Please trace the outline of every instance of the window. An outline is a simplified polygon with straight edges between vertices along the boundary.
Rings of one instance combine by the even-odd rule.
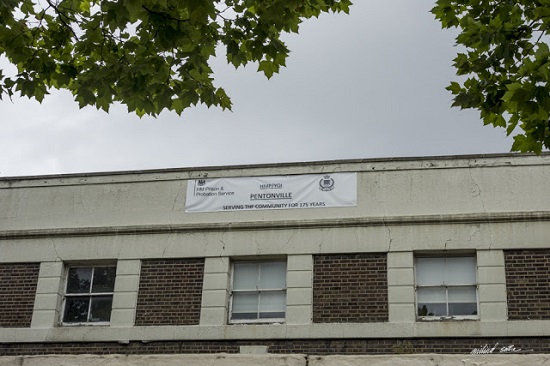
[[[284,321],[286,309],[286,261],[273,261],[257,262],[243,261],[233,263],[233,278],[232,295],[230,317],[230,322],[279,322]]]
[[[116,266],[77,266],[68,268],[64,304],[63,316],[62,320],[64,324],[78,324],[107,323],[110,321],[116,272]]]
[[[475,257],[469,256],[467,257],[422,257],[416,258],[416,281],[417,313],[418,317],[427,319],[431,317],[444,318],[477,318],[477,297],[476,264]]]

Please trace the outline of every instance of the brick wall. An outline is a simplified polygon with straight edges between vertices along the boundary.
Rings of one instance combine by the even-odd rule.
[[[30,327],[34,304],[40,264],[38,263],[19,263],[15,264],[9,263],[0,263],[0,327]]]
[[[508,250],[504,252],[505,256],[505,263],[508,309],[508,319],[513,320],[544,319],[550,319],[550,250],[545,249],[543,250]]]
[[[357,355],[380,354],[424,354],[428,353],[447,354],[469,354],[474,348],[495,347],[494,354],[499,354],[502,348],[512,345],[521,353],[534,354],[550,354],[550,337],[515,337],[493,338],[473,338],[450,338],[372,339],[308,339],[271,340],[211,341],[155,341],[146,343],[133,341],[128,344],[122,344],[115,342],[32,343],[8,343],[0,344],[0,356],[59,354],[179,354],[202,353],[240,353],[239,346],[268,346],[268,353],[285,354],[297,353],[311,355]]]
[[[387,260],[386,254],[367,253],[369,254],[348,254],[314,255],[313,293],[313,323],[344,322],[383,322],[388,320]]]
[[[198,325],[200,319],[201,301],[204,271],[204,259],[185,258],[180,259],[145,260],[142,262],[136,314],[136,325]]]

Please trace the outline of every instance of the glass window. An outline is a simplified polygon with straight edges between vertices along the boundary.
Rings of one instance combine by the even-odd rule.
[[[68,269],[62,322],[66,324],[91,323],[105,323],[110,321],[116,273],[116,266],[75,266]]]
[[[448,318],[453,317],[465,318],[478,316],[477,301],[476,261],[474,256],[467,257],[422,257],[416,258],[416,266],[415,270],[416,278],[417,315],[421,318],[438,317]]]
[[[247,262],[235,262],[233,265],[233,279],[230,322],[259,322],[261,321],[270,322],[284,321],[286,308],[286,261]]]

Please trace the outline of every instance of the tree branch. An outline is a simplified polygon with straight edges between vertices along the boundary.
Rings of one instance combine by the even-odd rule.
[[[189,19],[182,19],[176,18],[168,14],[163,12],[159,12],[151,9],[144,5],[142,5],[142,8],[148,12],[152,14],[158,15],[170,20],[172,20],[180,22],[188,22],[191,20]]]
[[[70,25],[66,20],[77,22],[77,20],[73,18],[70,17],[62,11],[54,4],[53,4],[51,0],[46,0],[47,2],[54,10],[58,15],[59,20],[64,26],[70,30],[76,40],[78,41],[79,39],[77,35]]]

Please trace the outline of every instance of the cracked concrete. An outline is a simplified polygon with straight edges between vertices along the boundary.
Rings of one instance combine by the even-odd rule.
[[[415,252],[440,253],[445,250],[464,250],[472,253],[479,250],[505,251],[526,244],[535,249],[547,248],[550,235],[550,201],[546,192],[550,175],[550,155],[540,157],[502,156],[477,159],[434,158],[387,160],[367,162],[331,162],[313,166],[300,164],[217,169],[198,171],[99,175],[82,182],[80,177],[28,179],[13,183],[14,187],[0,180],[0,212],[0,240],[0,262],[87,261],[195,257],[206,257],[206,261],[230,262],[231,258],[277,258],[332,253],[385,252],[404,253],[412,259]],[[261,327],[226,327],[226,316],[213,326],[183,326],[175,328],[141,329],[129,326],[123,331],[115,326],[86,329],[87,334],[78,333],[79,329],[37,328],[0,331],[0,341],[6,343],[44,341],[43,331],[48,333],[48,341],[65,342],[82,339],[98,341],[122,339],[121,334],[130,334],[136,339],[145,333],[151,340],[182,339],[269,339],[273,337],[322,338],[331,333],[346,338],[446,337],[455,336],[498,337],[503,336],[550,337],[550,321],[507,321],[505,311],[489,319],[485,314],[481,321],[425,324],[402,316],[399,322],[382,322],[374,324],[348,324],[338,327],[333,324],[278,325],[261,332]],[[334,172],[342,170],[357,172],[357,207],[266,210],[261,211],[185,213],[185,178],[208,176],[219,178],[304,174],[321,171]],[[394,268],[393,273],[403,281],[392,288],[401,287],[401,302],[391,303],[394,312],[414,312],[413,265],[406,268]],[[495,273],[503,278],[504,268],[482,267],[484,292],[493,285]],[[487,307],[484,314],[495,313],[495,295],[479,302]],[[336,364],[345,360],[330,359]]]
[[[292,231],[288,237],[284,245],[285,247],[289,247],[292,242],[297,234],[297,231]]]
[[[55,252],[55,257],[54,261],[63,261],[63,259],[61,255],[59,253],[57,248],[56,243],[54,239],[49,239],[49,241],[53,250],[54,254]]]
[[[450,248],[446,247],[451,243],[453,242],[454,238],[458,236],[461,228],[456,226],[455,226],[450,237],[445,241],[444,246],[444,250],[448,250]]]
[[[224,237],[226,233],[226,231],[222,231],[224,232],[221,232],[221,239],[220,237],[219,241],[221,244],[219,255],[219,256],[223,256],[224,253],[226,248],[226,245]]]
[[[487,212],[482,194],[480,185],[478,183],[474,178],[472,172],[473,167],[471,165],[468,169],[469,176],[472,183],[473,183],[473,188],[475,188],[471,190],[472,196],[473,197],[479,197],[482,207],[483,212]]]
[[[148,366],[152,365],[163,366],[223,366],[227,365],[250,366],[262,365],[267,366],[414,366],[422,365],[431,366],[541,366],[550,364],[550,355],[436,355],[432,354],[414,355],[331,356],[322,356],[298,354],[288,355],[266,354],[229,354],[221,353],[209,355],[192,355],[188,354],[174,355],[107,355],[103,356],[85,355],[12,356],[6,356],[0,357],[0,366],[94,366],[100,364],[104,366]],[[242,350],[255,349],[246,347]]]
[[[389,225],[387,225],[384,221],[384,227],[386,228],[389,240],[388,242],[388,246],[387,251],[390,252],[392,251],[392,244],[393,240],[391,230]]]
[[[170,224],[173,224],[173,215],[175,212],[180,213],[180,210],[176,211],[176,205],[177,205],[181,195],[185,192],[184,186],[184,182],[183,181],[179,183],[177,190],[177,192],[173,200],[171,212],[169,216],[170,218]],[[182,212],[184,210],[183,206],[182,208]]]

